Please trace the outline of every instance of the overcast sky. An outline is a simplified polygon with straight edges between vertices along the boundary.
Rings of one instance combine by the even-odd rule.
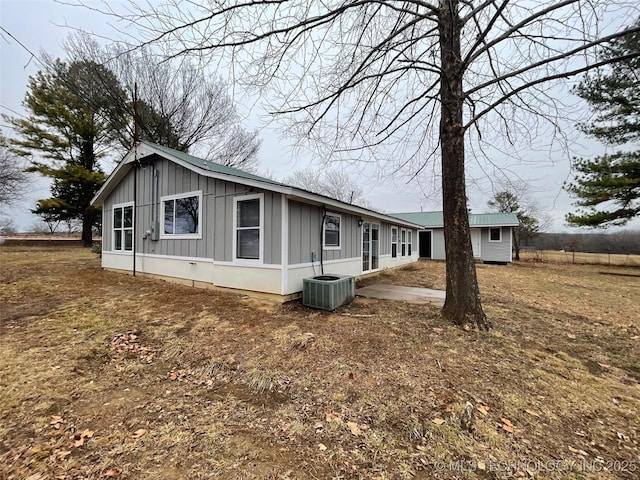
[[[112,39],[115,34],[105,18],[89,10],[57,3],[52,0],[0,0],[0,25],[16,39],[0,31],[0,113],[13,116],[26,113],[20,104],[26,92],[28,78],[42,67],[29,51],[39,56],[42,50],[54,56],[63,56],[62,41],[73,31],[67,26],[80,28]],[[511,166],[513,172],[530,183],[532,195],[540,205],[546,209],[553,220],[552,231],[578,231],[564,226],[564,215],[572,210],[570,198],[561,188],[570,171],[568,157],[600,154],[605,151],[600,145],[588,139],[580,139],[569,153],[549,152],[548,158],[535,162],[538,153],[532,153],[530,162]],[[430,180],[427,174],[421,182],[389,177],[381,180],[368,170],[344,165],[362,184],[366,199],[377,209],[388,212],[398,212],[440,210],[441,202],[437,181]],[[277,125],[265,126],[268,119],[265,113],[252,105],[244,96],[239,96],[238,108],[245,118],[244,123],[248,128],[261,128],[262,147],[259,155],[263,171],[281,180],[293,170],[315,165],[318,161],[310,154],[295,155],[289,139],[279,137]],[[20,230],[27,230],[37,219],[28,212],[37,199],[49,197],[47,182],[34,176],[28,199],[9,212]],[[490,176],[470,166],[471,176],[475,179],[469,187],[469,200],[472,211],[478,213],[488,211],[486,203],[494,188]],[[3,134],[9,137],[12,133],[4,119],[1,123]],[[497,154],[496,164],[508,167],[511,163]],[[636,220],[630,225],[638,229],[640,221]],[[116,10],[119,2],[109,1]]]

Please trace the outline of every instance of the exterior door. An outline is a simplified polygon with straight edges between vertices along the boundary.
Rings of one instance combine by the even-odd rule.
[[[419,258],[432,258],[432,231],[420,231],[419,234]]]
[[[366,222],[364,222],[362,228],[362,271],[364,272],[379,269],[379,225]]]

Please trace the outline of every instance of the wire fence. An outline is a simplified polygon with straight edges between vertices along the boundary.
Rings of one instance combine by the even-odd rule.
[[[592,253],[564,251],[536,250],[530,251],[520,251],[521,260],[548,263],[590,264],[599,265],[610,265],[621,266],[640,267],[640,255],[626,254]]]

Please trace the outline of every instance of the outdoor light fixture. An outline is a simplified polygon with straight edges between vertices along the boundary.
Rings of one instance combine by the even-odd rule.
[[[361,217],[358,221],[358,226],[361,227],[362,227],[363,223],[363,219]]]

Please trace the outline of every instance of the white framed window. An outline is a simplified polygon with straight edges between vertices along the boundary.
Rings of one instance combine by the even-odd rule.
[[[234,217],[233,226],[234,230],[233,253],[234,260],[262,263],[263,259],[264,229],[264,194],[254,194],[238,197],[234,197]]]
[[[407,233],[406,229],[401,229],[401,255],[402,257],[406,256],[407,242]]]
[[[410,256],[412,255],[412,230],[408,230],[407,233],[407,255]]]
[[[133,217],[134,213],[134,203],[132,202],[121,204],[113,205],[112,242],[112,250],[122,252],[133,252],[133,227],[134,221]]]
[[[391,230],[391,254],[392,258],[396,258],[398,253],[398,228],[396,227],[392,227]]]
[[[323,250],[339,250],[341,247],[341,215],[334,213],[328,213],[324,216],[323,229]]]
[[[502,229],[499,227],[489,228],[489,242],[502,242]]]
[[[169,239],[197,239],[202,238],[201,228],[202,208],[202,191],[195,191],[184,193],[161,197],[161,217],[163,220],[163,227],[160,234],[160,238]]]

